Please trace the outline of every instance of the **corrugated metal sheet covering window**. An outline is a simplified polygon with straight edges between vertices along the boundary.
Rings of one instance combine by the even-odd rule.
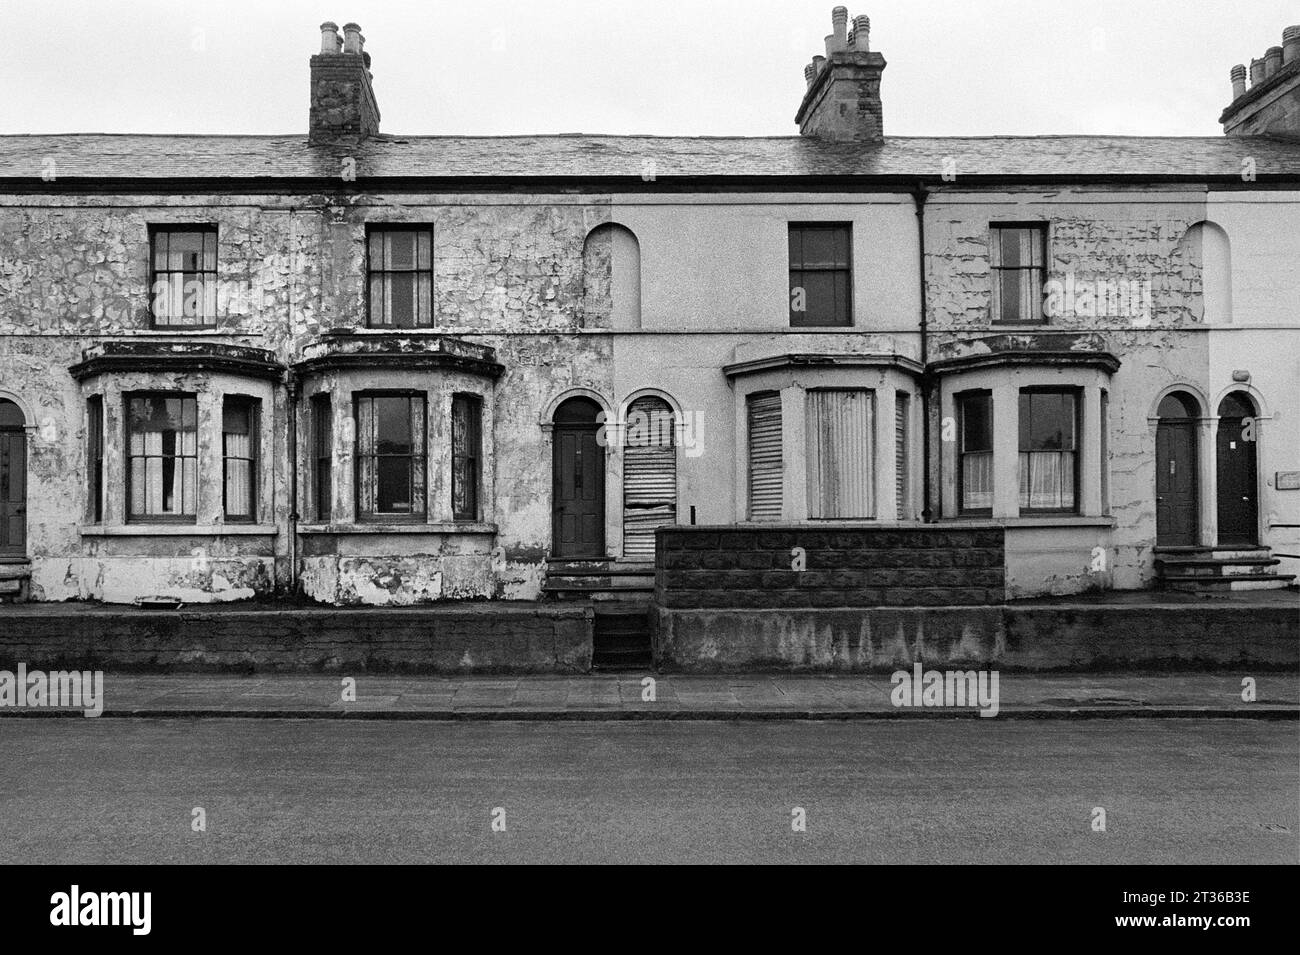
[[[807,392],[808,502],[810,519],[859,519],[874,517],[872,450],[872,392],[867,390],[821,390]]]
[[[670,406],[662,398],[647,396],[635,400],[629,405],[624,436],[624,558],[653,560],[655,548],[655,528],[676,523],[677,490],[676,455],[674,444],[674,417]]]
[[[902,520],[910,518],[910,489],[908,459],[910,451],[909,440],[910,395],[905,392],[897,392],[895,398],[895,454],[897,519]]]
[[[749,494],[748,517],[750,521],[779,521],[782,515],[783,481],[781,400],[779,393],[750,395],[748,402]]]

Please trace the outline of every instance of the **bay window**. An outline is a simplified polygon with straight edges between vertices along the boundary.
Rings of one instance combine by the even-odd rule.
[[[478,502],[481,446],[480,428],[481,414],[481,401],[477,396],[465,394],[455,394],[452,403],[452,494],[453,516],[455,520],[478,520],[479,506]]]
[[[151,393],[128,396],[126,400],[128,519],[133,519],[195,521],[198,471],[197,404],[194,394]]]
[[[422,394],[360,394],[355,398],[357,515],[360,520],[421,520],[426,514],[426,457],[425,438],[426,418],[425,399]]]
[[[993,444],[993,405],[991,392],[968,392],[957,396],[959,442],[958,451],[959,511],[963,514],[991,514],[993,505],[993,481],[994,467]]]
[[[252,522],[256,519],[257,480],[257,427],[258,413],[257,402],[250,398],[233,396],[224,398],[222,436],[223,474],[223,509],[226,520]]]
[[[1079,402],[1077,392],[1070,390],[1053,390],[1023,389],[1019,395],[1019,504],[1021,512],[1073,512],[1077,510],[1078,434]]]

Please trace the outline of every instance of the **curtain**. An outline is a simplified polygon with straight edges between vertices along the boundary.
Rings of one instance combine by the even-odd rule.
[[[197,482],[197,434],[193,431],[166,432],[151,430],[131,433],[129,439],[129,453],[131,457],[131,513],[137,515],[176,515],[193,512],[196,500]],[[164,438],[172,436],[172,447],[168,448]]]
[[[962,455],[962,509],[991,509],[993,502],[993,452],[967,452]]]
[[[1019,461],[1019,504],[1022,509],[1073,509],[1075,496],[1074,481],[1074,452],[1046,451],[1020,452]]]

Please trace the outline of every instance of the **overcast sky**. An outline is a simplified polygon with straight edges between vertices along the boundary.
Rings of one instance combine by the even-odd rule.
[[[829,0],[228,0],[0,0],[5,49],[0,61],[0,132],[300,133],[307,131],[308,57],[319,49],[319,22],[359,22],[367,39],[384,132],[401,134],[630,133],[693,135],[787,135],[797,132],[793,120],[804,86],[802,70],[830,30]],[[872,47],[888,59],[882,89],[886,135],[959,135],[1075,133],[1219,135],[1218,116],[1230,97],[1229,66],[1262,56],[1300,16],[1297,0],[873,0],[848,10],[872,19]]]

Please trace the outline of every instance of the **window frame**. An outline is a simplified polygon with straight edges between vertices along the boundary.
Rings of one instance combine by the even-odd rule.
[[[432,223],[399,223],[375,222],[365,225],[364,327],[368,329],[398,332],[422,329],[436,328],[435,311],[436,294],[435,287],[434,250],[435,229]],[[410,326],[401,326],[373,321],[375,305],[371,291],[374,276],[384,276],[394,274],[407,274],[418,276],[427,273],[429,280],[428,323],[420,324],[418,320],[418,301],[415,323]],[[417,267],[410,269],[389,269],[375,268],[371,253],[372,237],[387,232],[427,233],[429,241],[429,269],[418,269],[418,238],[416,250]]]
[[[427,523],[429,513],[428,450],[428,424],[429,400],[427,392],[407,389],[369,389],[353,392],[352,398],[355,441],[353,449],[353,493],[356,519],[357,523]],[[359,418],[359,412],[362,401],[376,398],[397,398],[418,399],[421,404],[421,419],[419,424],[422,453],[407,455],[365,455],[377,459],[381,457],[407,457],[413,459],[408,472],[413,492],[415,472],[414,467],[417,458],[422,469],[422,498],[420,510],[407,513],[392,513],[365,510],[362,506],[362,489],[361,474],[363,455],[360,450],[362,439]]]
[[[222,462],[222,515],[225,523],[242,523],[253,524],[257,522],[260,484],[260,441],[261,401],[255,397],[238,394],[228,394],[222,400],[221,456]],[[227,496],[228,478],[228,465],[231,460],[246,461],[249,467],[249,499],[247,503],[248,511],[247,515],[231,514]],[[229,405],[241,407],[246,411],[249,431],[249,457],[228,454],[226,446],[225,414]]]
[[[852,328],[854,324],[854,267],[853,223],[849,221],[792,221],[787,223],[786,243],[788,263],[788,282],[786,298],[789,328]],[[833,274],[844,273],[846,277],[846,297],[844,321],[820,322],[797,320],[792,301],[795,287],[795,271],[806,274],[811,272]],[[790,252],[791,239],[796,230],[829,232],[843,229],[846,234],[846,265],[842,268],[809,268],[801,265],[797,268]],[[806,281],[802,287],[807,288]],[[804,315],[809,314],[805,308]]]
[[[992,391],[988,389],[971,389],[954,394],[957,427],[956,444],[956,506],[958,515],[966,517],[991,517],[993,512],[992,499],[988,508],[970,508],[965,506],[965,478],[964,459],[967,454],[988,454],[992,462],[992,493],[996,495],[996,464],[994,442],[996,427],[996,411]],[[967,451],[965,446],[966,440],[965,415],[966,402],[980,398],[988,403],[988,450]]]
[[[1072,474],[1073,478],[1073,505],[1068,508],[1037,508],[1019,505],[1019,514],[1031,516],[1076,515],[1081,513],[1082,488],[1083,398],[1083,389],[1076,386],[1026,386],[1018,389],[1016,397],[1018,417],[1017,452],[1017,475],[1019,475],[1019,455],[1027,452],[1020,447],[1020,432],[1025,431],[1024,416],[1020,412],[1021,398],[1026,395],[1040,394],[1069,395],[1073,398],[1073,447],[1071,451],[1073,458]],[[1021,491],[1017,477],[1017,502],[1019,503]]]
[[[480,395],[468,392],[457,392],[452,394],[450,451],[451,475],[450,485],[453,520],[472,522],[480,520],[482,511],[481,489],[482,485],[482,424],[483,401]],[[456,505],[458,485],[458,457],[472,465],[473,473],[469,488],[472,505],[469,510],[456,511]],[[467,419],[470,424],[466,447],[472,447],[473,454],[456,455],[456,409],[458,402],[467,407],[470,413]]]
[[[214,329],[218,324],[218,286],[220,267],[218,225],[211,223],[155,223],[148,226],[149,283],[148,292],[150,327],[155,330],[176,331]],[[157,267],[157,241],[161,234],[180,233],[210,235],[213,241],[213,266],[212,270],[200,269],[197,274],[204,276],[205,283],[210,279],[213,289],[213,310],[210,320],[192,323],[160,321],[155,299],[158,275],[181,275],[188,274],[183,270],[165,269],[160,272]]]
[[[332,522],[334,481],[333,412],[332,394],[328,392],[319,392],[310,396],[312,476],[312,505],[315,521],[328,524]]]
[[[141,390],[123,393],[123,451],[125,467],[125,521],[131,524],[197,524],[198,501],[203,477],[199,449],[200,425],[196,392],[177,391]],[[131,450],[131,421],[130,402],[140,398],[152,398],[188,400],[194,402],[195,422],[195,452],[191,455],[132,455]],[[147,460],[152,457],[169,457],[182,460],[189,458],[194,458],[195,466],[193,511],[174,514],[133,514],[132,509],[132,460],[138,457]],[[182,506],[185,502],[183,498],[184,478],[182,473]]]
[[[1044,298],[1047,281],[1050,246],[1050,222],[1043,220],[1030,221],[994,221],[989,223],[989,266],[991,281],[990,321],[993,325],[1017,327],[1049,324]],[[1003,316],[1002,287],[1001,274],[1005,271],[1030,272],[1038,271],[1039,291],[1036,317],[1025,319],[1005,320]],[[1027,230],[1036,233],[1041,262],[1040,266],[1005,266],[1000,264],[1002,244],[1000,233],[1012,230]]]

